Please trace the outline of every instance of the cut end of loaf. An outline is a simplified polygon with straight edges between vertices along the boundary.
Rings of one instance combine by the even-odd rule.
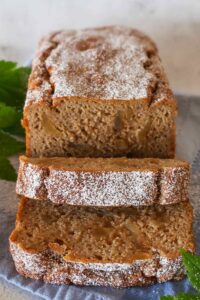
[[[104,157],[122,156],[137,157],[148,157],[173,158],[175,151],[175,115],[174,108],[166,104],[153,106],[151,109],[146,105],[132,101],[115,103],[108,101],[104,102],[79,99],[67,99],[57,101],[56,105],[47,105],[35,104],[26,109],[24,116],[24,125],[26,130],[27,140],[27,156],[49,156]]]
[[[101,209],[65,206],[22,198],[16,226],[10,237],[10,246],[17,270],[27,276],[33,278],[42,279],[48,282],[63,283],[71,282],[77,284],[109,285],[118,287],[149,284],[156,281],[160,282],[174,278],[180,279],[184,274],[178,249],[183,248],[189,251],[194,251],[194,245],[192,231],[192,208],[188,202],[165,207],[161,206],[153,206],[148,208],[110,209]]]
[[[151,258],[155,249],[161,255],[165,257],[172,258],[178,256],[180,248],[184,248],[189,250],[193,250],[192,225],[192,208],[188,202],[167,206],[156,206],[137,208],[118,208],[106,209],[83,207],[57,205],[53,204],[49,201],[44,202],[23,198],[20,205],[20,212],[15,229],[11,236],[11,240],[20,245],[23,249],[38,252],[50,249],[61,254],[66,261],[81,261],[121,263],[132,263],[136,260]]]

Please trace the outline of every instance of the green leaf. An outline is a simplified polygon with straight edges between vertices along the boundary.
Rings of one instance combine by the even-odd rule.
[[[200,291],[200,256],[195,255],[185,251],[186,250],[182,249],[180,251],[183,258],[183,262],[186,269],[189,280],[193,287]]]
[[[179,293],[181,294],[177,294],[176,296],[162,296],[161,295],[160,300],[200,300],[200,295],[189,294]]]
[[[0,179],[6,180],[9,181],[16,181],[17,175],[15,170],[6,157],[0,156]]]
[[[14,106],[21,109],[23,105],[25,97],[28,79],[29,74],[31,69],[28,67],[22,67],[18,68],[16,63],[15,62],[7,61],[0,61],[0,101],[5,103],[5,104],[10,106]]]
[[[8,128],[12,126],[16,123],[17,119],[17,110],[13,107],[8,106],[3,103],[0,102],[0,127],[1,129]]]
[[[16,121],[12,126],[5,128],[4,127],[4,131],[14,135],[21,136],[23,136],[24,138],[25,132],[25,131],[23,127],[21,125],[22,113],[21,111],[17,111],[16,120]]]
[[[20,141],[18,141],[13,137],[7,133],[0,131],[0,155],[3,156],[9,156],[17,153],[24,150],[24,143]]]
[[[17,153],[24,150],[24,143],[18,140],[10,134],[19,135],[24,136],[24,129],[22,129],[21,124],[22,113],[26,91],[28,79],[30,72],[30,68],[24,67],[18,68],[16,62],[6,61],[0,61],[0,178],[3,179],[12,181],[16,180],[16,173],[14,169],[7,158],[9,156]]]

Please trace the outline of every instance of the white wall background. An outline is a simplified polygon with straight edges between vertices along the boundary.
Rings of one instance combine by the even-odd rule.
[[[49,31],[64,28],[75,28],[96,26],[108,24],[120,24],[129,25],[142,30],[151,35],[158,45],[169,79],[174,90],[178,92],[185,93],[200,94],[200,0],[31,0],[0,0],[0,58],[16,60],[21,63],[26,62],[33,55],[38,39]]]

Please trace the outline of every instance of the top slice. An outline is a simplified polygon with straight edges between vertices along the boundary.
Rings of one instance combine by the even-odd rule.
[[[133,29],[118,26],[74,31],[64,31],[52,34],[43,39],[34,60],[32,73],[30,77],[23,122],[27,136],[27,155],[64,156],[119,156],[128,154],[139,157],[173,157],[175,146],[175,122],[176,104],[161,64],[155,44],[145,35]]]

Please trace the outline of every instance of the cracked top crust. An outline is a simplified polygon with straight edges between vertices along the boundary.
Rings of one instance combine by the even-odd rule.
[[[157,48],[150,38],[138,31],[133,29],[119,26],[112,26],[99,28],[73,31],[63,31],[51,34],[44,38],[41,42],[34,61],[31,75],[29,81],[26,104],[37,101],[47,101],[51,103],[58,98],[81,98],[101,100],[145,100],[149,105],[153,102],[161,100],[169,100],[173,104],[175,102],[159,58]]]

